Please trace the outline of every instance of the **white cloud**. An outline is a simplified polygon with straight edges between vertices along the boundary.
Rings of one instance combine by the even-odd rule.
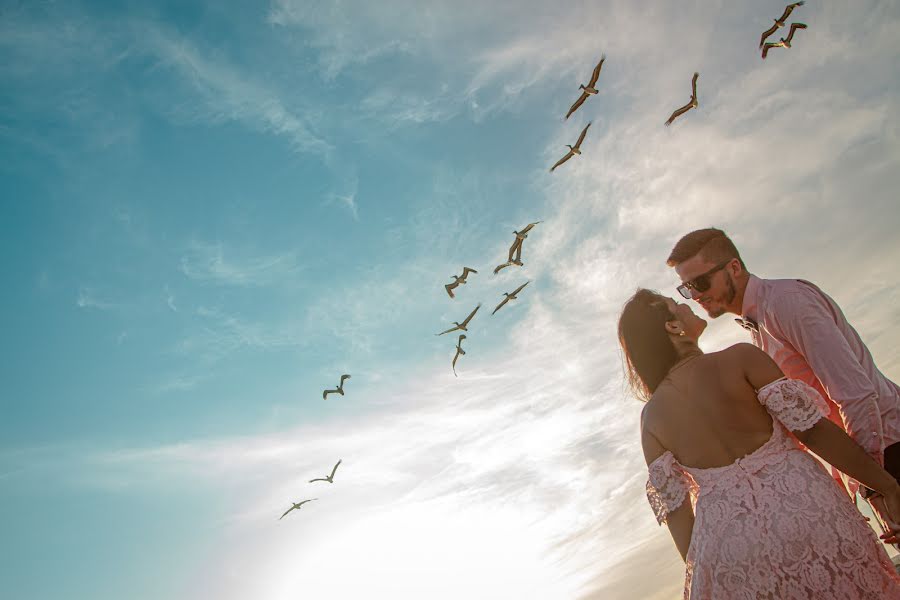
[[[117,304],[98,298],[95,291],[88,287],[80,287],[76,300],[76,306],[83,309],[91,308],[101,310],[111,310],[116,308]]]

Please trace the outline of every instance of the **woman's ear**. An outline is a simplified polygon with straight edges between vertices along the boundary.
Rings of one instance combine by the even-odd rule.
[[[667,333],[673,335],[681,335],[683,332],[683,327],[680,321],[675,320],[673,321],[666,321],[665,326]]]

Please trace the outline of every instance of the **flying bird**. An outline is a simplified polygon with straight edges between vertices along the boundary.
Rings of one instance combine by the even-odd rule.
[[[574,146],[565,145],[570,149],[568,153],[555,164],[550,170],[552,172],[559,166],[569,160],[572,156],[581,154],[580,146],[584,139],[587,131],[591,124],[590,121],[583,130]]]
[[[787,18],[795,8],[804,4],[804,0],[787,5],[781,17],[777,19],[773,19],[774,25],[762,34],[758,48],[762,48],[765,40],[779,28],[785,26]]]
[[[527,225],[527,226],[520,231],[513,231],[514,235],[516,236],[509,250],[508,257],[509,262],[514,260],[513,256],[518,250],[518,255],[520,258],[522,241],[526,238],[529,231],[537,224],[541,223],[543,221],[538,221]]]
[[[493,271],[495,275],[501,270],[512,265],[523,266],[524,263],[517,257],[517,258],[510,260],[505,263],[498,265]],[[517,253],[519,257],[521,253],[521,247],[519,247]]]
[[[472,318],[479,309],[481,305],[480,302],[473,311],[467,316],[465,320],[461,323],[454,321],[453,323],[455,327],[434,335],[441,335],[457,330],[467,331],[467,325]]]
[[[696,108],[698,105],[696,84],[700,73],[694,72],[692,80],[692,92],[690,100],[686,105],[675,110],[665,123],[667,127],[679,116],[683,114],[692,108]]]
[[[338,393],[343,396],[344,394],[343,385],[345,380],[351,378],[350,374],[341,375],[340,382],[339,386],[334,389],[327,389],[323,391],[323,399],[327,399],[327,395],[333,393]]]
[[[461,347],[461,343],[464,338],[465,340],[467,336],[463,334],[460,334],[458,340],[456,348],[456,353],[452,361],[452,367],[454,376],[457,376],[455,369],[455,365],[459,356],[462,355],[466,355],[465,351]]]
[[[806,29],[807,25],[803,23],[795,23],[797,22],[791,24],[788,36],[786,38],[782,38],[777,42],[765,43],[762,50],[762,58],[766,59],[768,51],[773,48],[782,47],[791,48],[791,41],[796,30],[799,29]]]
[[[590,95],[594,95],[598,93],[598,90],[594,87],[598,79],[603,63],[605,59],[605,55],[601,55],[601,59],[594,69],[587,86],[582,84],[579,89],[583,90],[581,96],[573,103],[565,117],[566,119],[582,105]]]
[[[492,315],[495,313],[511,299],[516,299],[519,292],[527,285],[528,285],[529,281],[527,281],[510,293],[504,293],[505,297],[495,309],[492,313]]]
[[[310,482],[321,481],[326,481],[333,484],[333,478],[338,467],[341,463],[343,459],[339,459],[339,460],[335,465],[330,475],[324,478],[316,478],[308,481]]]
[[[455,279],[452,283],[444,285],[447,292],[451,298],[455,297],[452,291],[461,284],[465,284],[467,277],[469,273],[478,273],[478,271],[468,267],[464,267],[463,272],[461,276],[451,275]]]
[[[318,499],[316,498],[312,499],[309,499],[302,501],[299,503],[292,503],[292,507],[287,510],[279,519],[280,520],[284,518],[290,512],[295,509],[300,509],[302,505],[306,503]]]

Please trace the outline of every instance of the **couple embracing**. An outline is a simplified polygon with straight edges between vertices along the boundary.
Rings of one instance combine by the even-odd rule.
[[[686,566],[684,598],[804,598],[900,598],[900,580],[884,548],[842,486],[807,449],[850,477],[851,490],[859,489],[885,524],[884,543],[900,542],[900,389],[878,370],[867,348],[833,299],[810,282],[796,279],[764,279],[749,273],[735,246],[723,231],[712,228],[690,232],[676,244],[667,261],[681,279],[679,301],[642,288],[625,304],[617,330],[632,388],[645,403],[641,420],[642,444],[649,471],[646,494],[659,523],[666,523]],[[695,300],[713,319],[730,312],[751,333],[753,344],[739,344],[717,352],[702,353],[697,343],[707,324],[683,300]]]

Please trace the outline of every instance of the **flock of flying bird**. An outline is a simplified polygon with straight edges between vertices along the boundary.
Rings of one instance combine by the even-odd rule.
[[[780,28],[785,26],[788,18],[795,8],[806,3],[802,0],[787,5],[782,15],[774,20],[774,25],[762,34],[759,45],[762,59],[766,59],[769,50],[778,47],[791,48],[791,42],[796,30],[808,28],[806,24],[797,22],[791,23],[787,37],[783,37],[777,42],[765,42],[768,38]],[[521,259],[523,242],[528,236],[528,232],[542,221],[537,221],[529,224],[520,231],[513,231],[515,238],[509,249],[507,261],[495,267],[493,274],[498,274],[501,270],[510,266],[524,266]],[[595,67],[587,84],[580,84],[581,95],[571,106],[565,116],[566,120],[579,109],[590,96],[598,94],[596,86],[605,58],[604,54]],[[697,84],[699,73],[694,72],[691,83],[692,93],[688,103],[676,109],[664,123],[667,127],[677,118],[691,109],[698,107]],[[574,156],[582,154],[580,147],[592,122],[587,122],[574,145],[567,145],[570,151],[550,168],[551,172]],[[455,298],[454,290],[460,286],[466,284],[469,274],[479,272],[471,267],[463,267],[462,275],[452,275],[453,281],[444,286],[450,298]],[[480,302],[462,322],[452,321],[454,326],[435,335],[439,336],[456,331],[468,331],[468,325],[480,308]],[[516,300],[517,296],[531,281],[526,281],[511,292],[502,293],[504,297],[491,314],[495,313],[511,300]],[[452,360],[451,367],[455,377],[457,374],[455,369],[458,358],[467,353],[461,348],[462,341],[468,336],[460,334],[455,348],[456,352]],[[344,395],[343,387],[345,380],[350,378],[350,374],[342,374],[337,388],[323,390],[323,400],[333,393]],[[328,477],[309,479],[309,483],[320,481],[332,482],[342,459],[336,463]],[[292,511],[318,498],[311,498],[293,504],[278,520],[283,518]]]

